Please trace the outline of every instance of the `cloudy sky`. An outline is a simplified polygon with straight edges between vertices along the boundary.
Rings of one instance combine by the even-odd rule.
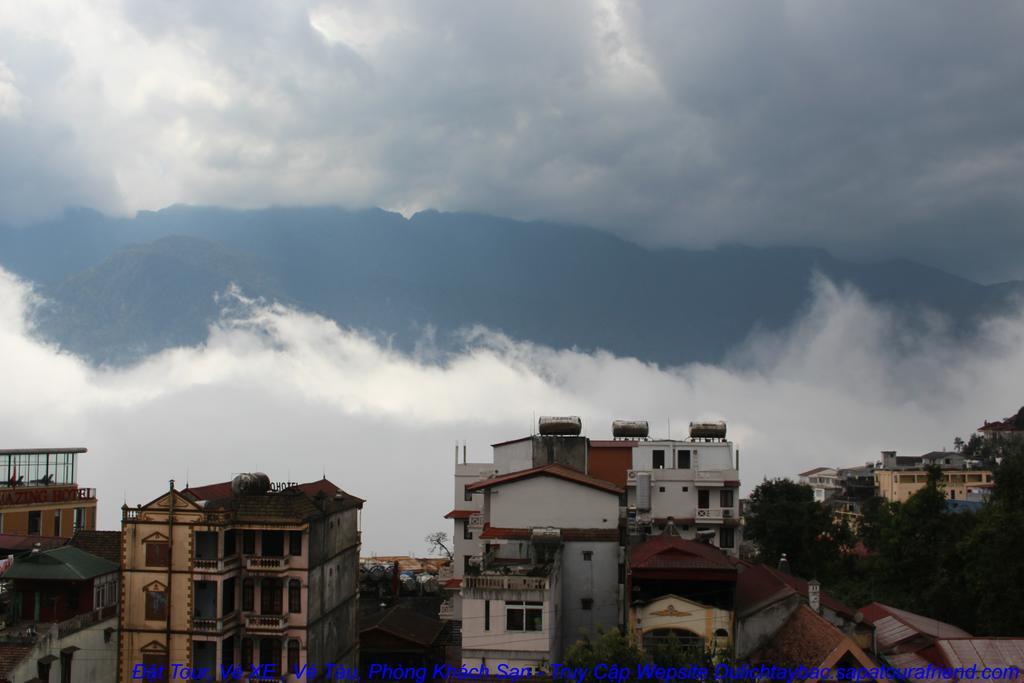
[[[386,2],[330,3],[256,0],[242,3],[0,0],[0,221],[23,225],[72,205],[86,205],[120,215],[180,202],[244,206],[323,203],[414,211],[427,207],[583,223],[602,227],[644,243],[703,247],[723,243],[814,245],[854,258],[911,257],[989,282],[1024,275],[1024,61],[1020,57],[1024,4],[1013,0],[986,3],[799,0],[743,3],[645,2]]]
[[[911,455],[952,446],[954,435],[967,436],[986,418],[1002,418],[1021,404],[1019,377],[1024,376],[1024,316],[989,321],[974,346],[947,345],[936,328],[909,335],[903,317],[868,305],[859,294],[818,280],[815,304],[795,328],[775,337],[754,338],[736,353],[744,359],[728,366],[692,365],[669,369],[604,353],[592,355],[513,342],[480,329],[467,351],[442,363],[391,351],[369,337],[300,311],[243,300],[237,315],[214,326],[205,345],[165,351],[127,369],[96,368],[33,337],[30,311],[40,300],[29,285],[0,270],[0,433],[7,444],[72,444],[90,447],[80,466],[80,483],[100,489],[100,528],[118,528],[121,503],[138,504],[158,496],[173,476],[177,484],[221,481],[240,471],[265,470],[275,479],[307,481],[323,475],[368,502],[364,514],[364,551],[383,553],[425,553],[424,535],[452,525],[441,517],[453,506],[454,441],[466,441],[471,461],[489,461],[491,443],[530,434],[534,414],[578,414],[589,436],[608,439],[613,418],[648,418],[655,436],[667,436],[670,421],[677,437],[689,420],[725,418],[740,451],[744,495],[766,476],[790,476],[816,465],[855,465],[878,459],[880,449],[894,449]]]

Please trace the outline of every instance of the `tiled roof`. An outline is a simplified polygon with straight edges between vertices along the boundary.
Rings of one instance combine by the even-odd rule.
[[[583,542],[587,541],[600,542],[616,542],[620,539],[618,529],[590,528],[560,528],[562,541],[573,542]],[[478,538],[482,539],[529,540],[531,531],[529,528],[511,528],[493,527],[487,524]]]
[[[182,493],[197,500],[208,500],[206,509],[229,511],[233,512],[235,521],[255,523],[268,522],[273,523],[300,522],[318,517],[325,513],[316,500],[327,499],[327,510],[340,510],[363,506],[363,500],[347,493],[326,479],[297,485],[281,491],[250,495],[235,495],[231,490],[230,482],[187,488]]]
[[[934,649],[950,667],[955,668],[976,666],[980,669],[985,667],[996,668],[1015,667],[1019,670],[1024,670],[1024,638],[970,638],[946,639],[938,640]],[[1020,673],[1015,677],[1007,680],[1021,680]]]
[[[474,510],[464,510],[454,509],[444,516],[444,517],[448,519],[467,519],[471,516],[480,511]]]
[[[515,482],[538,476],[550,476],[618,495],[624,493],[623,489],[605,480],[592,477],[576,470],[560,465],[552,464],[511,473],[473,483],[466,486],[466,491],[476,491],[503,484]]]
[[[427,617],[403,605],[396,605],[382,611],[363,617],[360,623],[360,632],[365,633],[372,630],[381,630],[395,637],[415,644],[425,648],[432,646],[444,628],[444,623],[440,620]]]
[[[807,581],[799,577],[788,574],[763,564],[748,564],[739,576],[735,598],[737,611],[742,614],[771,603],[795,593],[806,599],[808,594]],[[823,590],[820,593],[821,605],[849,619],[854,617],[853,610]]]
[[[681,569],[726,570],[732,572],[736,570],[735,562],[716,547],[707,544],[685,539],[669,534],[661,534],[635,546],[630,550],[629,563],[632,570],[655,569]]]
[[[120,565],[121,555],[121,531],[87,530],[78,530],[70,541],[70,545],[92,554]]]
[[[58,537],[12,534],[0,534],[0,550],[11,552],[30,550],[34,547],[36,543],[40,543],[40,548],[44,550],[63,546],[68,542],[66,538]]]
[[[763,663],[814,668],[826,665],[832,654],[846,639],[838,629],[808,607],[801,604],[793,613],[786,622],[765,645],[758,649],[751,657],[751,663]]]
[[[19,665],[29,652],[33,650],[33,645],[13,643],[0,643],[0,681],[7,683],[10,681],[9,674]]]
[[[73,546],[64,546],[32,554],[15,560],[13,566],[4,573],[4,579],[61,580],[79,581],[118,571],[119,565]]]

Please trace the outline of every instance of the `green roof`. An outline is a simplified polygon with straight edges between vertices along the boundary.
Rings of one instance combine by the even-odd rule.
[[[3,579],[48,580],[62,580],[79,581],[110,573],[119,570],[118,564],[91,554],[73,546],[63,546],[61,547],[35,553],[16,559],[12,567],[3,574]]]

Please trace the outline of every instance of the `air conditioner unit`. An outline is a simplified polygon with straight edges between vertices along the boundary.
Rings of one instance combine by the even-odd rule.
[[[635,481],[637,474],[638,473],[634,470],[629,470],[627,473],[627,479],[633,481]]]

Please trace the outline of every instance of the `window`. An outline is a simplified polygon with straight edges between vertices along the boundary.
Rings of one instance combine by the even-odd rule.
[[[301,584],[299,580],[295,579],[290,579],[288,585],[288,609],[290,613],[301,613]]]
[[[253,642],[251,638],[243,638],[241,642],[241,665],[245,671],[251,671],[253,664]]]
[[[653,466],[652,464],[653,469],[665,469],[665,450],[652,450]]]
[[[234,636],[229,636],[222,641],[221,656],[221,664],[224,669],[223,670],[234,665]]]
[[[41,511],[30,511],[28,514],[28,535],[40,535],[41,531]]]
[[[58,537],[61,535],[61,511],[57,509],[54,513],[53,536]]]
[[[246,612],[250,612],[254,610],[254,580],[247,578],[243,580],[242,587],[242,611]]]
[[[146,553],[146,567],[167,567],[170,563],[170,557],[169,544],[166,542],[150,542],[145,543]]]
[[[68,648],[62,649],[60,656],[61,667],[60,676],[60,683],[71,683],[72,663],[75,648],[70,647]]]
[[[490,600],[484,600],[484,631],[490,631]]]
[[[280,667],[282,644],[280,640],[276,638],[260,638],[260,666],[273,665],[275,670],[280,671]]]
[[[733,548],[735,540],[734,537],[734,529],[730,527],[722,527],[719,532],[719,548]]]
[[[147,671],[161,671],[160,677],[148,680],[157,681],[161,683],[167,683],[169,674],[168,656],[165,654],[143,654],[142,659],[142,663]]]
[[[515,602],[506,602],[506,631],[539,631],[543,630],[542,622],[543,602],[524,602],[519,601]]]
[[[464,490],[464,501],[469,502],[473,500],[473,493],[467,489],[468,490]]]
[[[297,672],[299,668],[299,656],[300,646],[298,640],[293,639],[288,641],[287,654],[287,669],[289,673]]]
[[[463,538],[470,540],[474,537],[473,536],[468,518],[467,520],[463,520]]]
[[[283,611],[282,596],[283,588],[281,579],[263,579],[261,583],[261,614],[268,615],[280,615]]]
[[[167,600],[165,591],[149,590],[146,591],[145,618],[148,620],[158,621],[167,619]]]
[[[730,508],[734,506],[734,491],[730,489],[724,489],[720,491],[720,507],[725,508]]]
[[[681,489],[682,492],[688,492],[688,486],[682,486]]]
[[[236,532],[233,530],[224,531],[224,556],[229,557],[233,556],[237,553],[236,536]]]
[[[262,531],[262,535],[261,555],[268,557],[284,557],[284,532],[280,531]]]
[[[588,551],[582,551],[583,560],[586,561],[592,561],[593,557],[593,551],[592,551],[586,550]]]
[[[677,467],[680,469],[691,469],[691,454],[690,450],[679,450],[677,453]]]
[[[244,530],[242,537],[243,554],[248,555],[254,555],[256,552],[256,539],[255,532],[250,530]]]
[[[73,523],[75,531],[80,530],[85,528],[85,508],[75,508],[74,513]]]
[[[659,488],[659,492],[661,493],[665,493],[666,490],[664,486],[660,486]]]
[[[302,554],[302,531],[291,531],[289,534],[289,555],[296,557],[300,557]]]
[[[231,614],[235,611],[236,591],[236,578],[232,577],[224,580],[222,590],[222,614],[227,615]]]
[[[592,610],[593,602],[593,598],[581,598],[581,610],[588,611]]]

